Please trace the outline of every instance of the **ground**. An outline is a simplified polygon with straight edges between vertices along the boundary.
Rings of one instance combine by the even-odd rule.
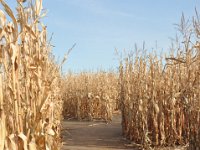
[[[63,124],[62,137],[63,135],[63,145],[62,150],[129,150],[127,149],[132,150],[133,148],[129,146],[129,142],[123,138],[121,130],[121,119],[120,114],[115,114],[111,123],[107,123],[103,121],[94,121],[90,122],[86,121],[64,121]]]
[[[62,124],[63,128],[62,131],[63,143],[62,150],[138,150],[140,149],[133,146],[133,145],[122,136],[121,121],[121,115],[119,114],[114,114],[113,120],[111,123],[107,123],[103,121],[90,121],[92,122],[84,121],[75,121],[64,120]],[[174,148],[170,147],[171,148],[159,148],[156,150],[185,150],[185,147],[178,147]]]

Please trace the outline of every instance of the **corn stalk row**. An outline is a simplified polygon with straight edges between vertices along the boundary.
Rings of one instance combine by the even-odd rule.
[[[199,32],[200,26],[198,18],[193,20],[192,25],[187,22],[184,17],[181,18],[181,24],[178,28],[181,34],[181,39],[177,39],[172,43],[170,55],[169,55],[164,58],[152,53],[148,54],[142,50],[141,51],[137,50],[132,54],[126,57],[120,64],[120,75],[119,79],[120,89],[120,105],[122,112],[122,122],[123,134],[129,139],[138,144],[141,144],[143,148],[148,149],[153,146],[163,146],[186,145],[189,143],[189,149],[195,150],[200,148],[199,142],[200,138],[200,115],[200,51]]]
[[[84,72],[77,74],[70,74],[70,73],[66,76],[64,84],[64,92],[65,90],[64,97],[64,103],[63,114],[65,118],[76,118],[80,120],[83,119],[91,120],[96,119],[102,119],[108,121],[112,119],[112,114],[115,108],[116,110],[117,108],[117,78],[116,74],[112,73],[113,72],[108,73],[101,71],[96,73]]]
[[[51,52],[51,47],[47,39],[47,28],[40,21],[43,16],[45,16],[45,12],[42,9],[42,0],[29,0],[26,6],[23,2],[17,1],[16,14],[13,11],[3,0],[0,0],[0,4],[4,10],[0,10],[0,131],[0,150],[47,150],[54,149],[52,150],[60,149],[60,145],[61,141],[60,136],[60,122],[62,107],[62,99],[60,95],[60,75],[59,68],[54,61]]]

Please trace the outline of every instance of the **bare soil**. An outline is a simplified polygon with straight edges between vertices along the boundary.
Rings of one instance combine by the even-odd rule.
[[[121,115],[119,114],[115,114],[111,123],[107,123],[104,121],[91,121],[93,122],[85,121],[71,121],[65,120],[63,123],[62,138],[63,136],[63,145],[62,150],[132,150],[135,148],[128,146],[129,142],[123,138],[122,134],[121,123]]]

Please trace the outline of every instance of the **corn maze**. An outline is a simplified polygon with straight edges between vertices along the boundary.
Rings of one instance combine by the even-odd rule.
[[[148,53],[144,50],[137,49],[127,56],[123,57],[119,63],[119,67],[118,71],[102,71],[92,72],[68,73],[62,76],[61,69],[61,65],[55,62],[54,57],[51,51],[52,48],[47,35],[47,27],[42,23],[42,19],[46,14],[42,6],[42,0],[30,0],[25,3],[22,1],[17,1],[16,12],[8,6],[5,1],[0,0],[0,4],[3,9],[0,9],[0,150],[60,150],[62,145],[61,132],[61,123],[62,119],[94,120],[98,118],[107,122],[111,122],[114,110],[121,110],[123,136],[145,149],[151,149],[155,147],[164,147],[181,145],[186,147],[190,150],[200,150],[200,40],[200,21],[198,13],[189,24],[185,19],[183,15],[181,19],[181,24],[177,27],[181,36],[172,43],[171,50],[168,54],[159,56],[155,53]]]

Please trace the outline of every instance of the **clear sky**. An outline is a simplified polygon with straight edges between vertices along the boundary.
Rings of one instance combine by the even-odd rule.
[[[55,46],[53,52],[56,57],[62,58],[68,49],[76,42],[76,46],[70,54],[68,60],[64,66],[64,71],[70,69],[74,71],[103,69],[116,68],[118,64],[117,58],[115,55],[115,47],[120,51],[127,50],[133,50],[136,42],[140,48],[145,40],[146,46],[150,51],[155,46],[157,41],[158,50],[162,50],[167,51],[170,44],[170,38],[175,36],[176,32],[174,24],[179,22],[183,11],[186,17],[192,17],[195,13],[195,6],[200,11],[200,0],[43,0],[44,2],[43,7],[48,10],[48,15],[44,20],[48,27],[49,36],[53,33],[52,44]],[[11,4],[13,0],[6,0],[7,2]]]

